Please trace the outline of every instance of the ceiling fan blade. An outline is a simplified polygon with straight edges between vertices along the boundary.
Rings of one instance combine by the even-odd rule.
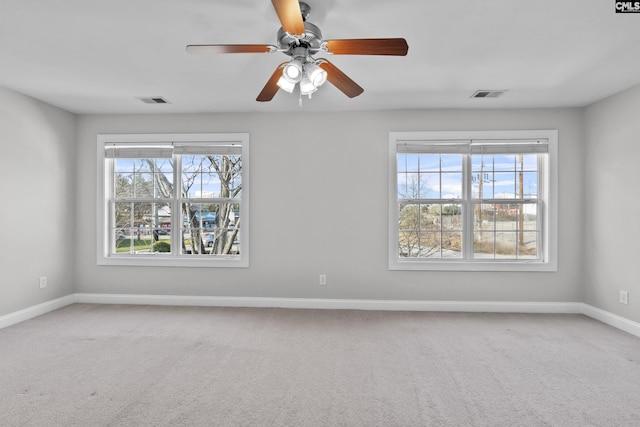
[[[298,0],[272,0],[272,3],[280,21],[283,29],[290,34],[301,35],[305,33],[304,22],[302,18],[302,14]]]
[[[361,87],[351,79],[334,65],[325,59],[320,58],[319,60],[319,65],[323,70],[327,72],[327,80],[346,95],[351,98],[355,97],[363,93],[364,89]]]
[[[408,51],[408,44],[404,38],[376,38],[372,39],[354,39],[332,40],[326,41],[326,47],[329,53],[336,54],[374,55],[380,55],[403,56],[407,55]]]
[[[271,101],[279,89],[279,86],[276,84],[282,75],[282,70],[287,63],[286,61],[278,66],[256,99],[256,101],[263,102]]]
[[[187,53],[194,54],[208,54],[212,53],[214,54],[237,53],[269,53],[275,51],[277,48],[271,45],[257,44],[209,44],[205,45],[187,45],[186,48]]]

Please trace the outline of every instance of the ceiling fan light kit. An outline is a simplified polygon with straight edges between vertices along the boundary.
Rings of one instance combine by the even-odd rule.
[[[318,66],[313,58],[309,57],[298,57],[293,59],[283,67],[282,77],[278,81],[277,85],[282,89],[292,94],[295,87],[299,82],[300,94],[305,95],[310,97],[318,88],[324,84],[327,79],[327,72],[322,69]]]
[[[289,93],[293,93],[294,89],[295,89],[296,83],[289,80],[283,75],[276,83],[279,88],[284,90]]]
[[[327,80],[351,99],[365,91],[356,83],[325,58],[317,58],[313,57],[320,52],[328,54],[374,55],[407,56],[408,48],[406,40],[402,38],[324,40],[320,29],[315,25],[307,21],[311,8],[307,3],[296,0],[271,0],[282,26],[277,33],[277,45],[243,44],[188,45],[186,49],[188,53],[266,53],[281,52],[291,57],[289,61],[278,66],[256,100],[260,102],[272,101],[279,88],[292,94],[298,84],[300,96],[306,95],[310,98]]]

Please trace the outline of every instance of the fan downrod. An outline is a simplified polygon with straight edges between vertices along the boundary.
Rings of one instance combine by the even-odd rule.
[[[303,20],[305,23],[311,11],[311,8],[307,3],[303,2],[299,2],[299,4]]]

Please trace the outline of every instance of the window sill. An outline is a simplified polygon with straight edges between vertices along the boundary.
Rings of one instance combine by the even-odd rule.
[[[398,259],[393,259],[389,261],[389,270],[422,271],[473,271],[502,272],[557,272],[557,266],[549,262],[533,261],[494,261],[490,262],[476,261],[434,261]]]
[[[192,267],[215,268],[245,268],[249,267],[248,259],[238,256],[216,257],[214,258],[202,256],[184,257],[179,258],[174,256],[160,255],[151,255],[147,256],[112,256],[108,257],[102,256],[98,257],[97,264],[104,266],[128,266],[151,267]]]

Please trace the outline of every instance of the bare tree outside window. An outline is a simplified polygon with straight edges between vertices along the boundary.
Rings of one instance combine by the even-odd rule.
[[[411,258],[448,258],[460,256],[462,244],[461,235],[461,206],[451,199],[459,198],[462,186],[461,163],[461,156],[430,154],[399,154],[398,159],[398,253],[400,257]]]
[[[183,157],[182,180],[182,197],[184,201],[181,208],[183,214],[186,219],[182,235],[182,242],[183,248],[187,253],[196,254],[224,255],[239,252],[237,238],[240,228],[239,210],[240,206],[236,199],[240,196],[242,189],[242,160],[240,156],[217,155],[208,155],[204,156],[191,156]]]
[[[240,250],[238,237],[240,230],[240,203],[238,199],[242,191],[242,159],[240,155],[181,155],[179,207],[183,221],[177,224],[172,224],[171,208],[176,188],[173,182],[175,159],[133,158],[116,158],[114,181],[114,229],[117,252],[141,253],[148,252],[169,252],[171,245],[171,227],[177,227],[180,231],[181,254],[198,255],[219,255],[238,254]]]

